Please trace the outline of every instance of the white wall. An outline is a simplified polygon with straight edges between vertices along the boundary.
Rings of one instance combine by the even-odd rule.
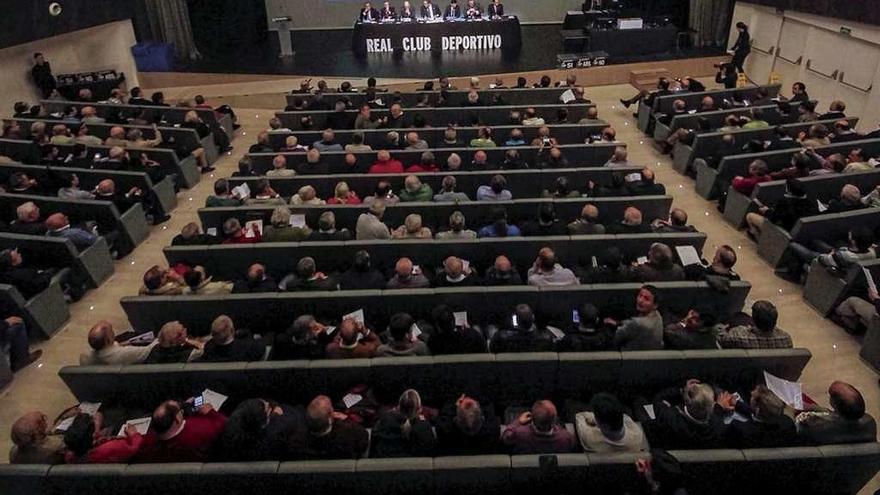
[[[766,83],[773,73],[780,75],[785,92],[793,82],[800,81],[806,84],[810,97],[819,100],[819,109],[824,111],[832,100],[838,99],[847,103],[847,115],[860,117],[859,129],[872,131],[880,120],[880,26],[876,26],[792,11],[778,12],[773,8],[737,2],[732,23],[741,21],[749,25],[754,46],[745,66],[748,75],[755,82]],[[730,45],[734,42],[737,32],[732,26]],[[852,34],[846,36],[840,32],[842,27],[850,29]]]
[[[33,65],[33,53],[42,52],[50,62],[55,74],[82,72],[107,69],[114,69],[125,73],[129,89],[138,85],[138,74],[130,49],[136,42],[131,22],[127,20],[107,24],[36,41],[0,50],[0,112],[0,116],[10,116],[15,102],[20,101],[37,102],[41,96],[32,83],[30,72]]]

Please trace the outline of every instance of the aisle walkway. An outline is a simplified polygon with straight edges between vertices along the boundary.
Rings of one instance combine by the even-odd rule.
[[[694,225],[709,236],[704,255],[709,258],[717,245],[728,244],[736,249],[740,259],[735,269],[753,285],[749,301],[768,299],[778,306],[780,314],[780,326],[792,334],[796,346],[809,348],[814,355],[806,369],[803,378],[805,392],[823,404],[827,404],[826,390],[831,381],[837,379],[849,382],[863,392],[871,415],[880,418],[880,390],[877,385],[877,375],[858,358],[860,343],[806,305],[802,300],[800,288],[774,276],[769,266],[758,257],[754,246],[745,235],[726,224],[713,204],[694,194],[692,181],[671,170],[669,157],[658,154],[636,127],[630,111],[621,107],[618,100],[632,95],[633,89],[628,85],[591,87],[587,96],[599,105],[601,116],[616,128],[620,140],[628,143],[630,161],[650,166],[657,172],[657,181],[666,185],[668,193],[674,197],[674,206],[685,209]],[[50,341],[39,345],[46,352],[39,364],[22,371],[11,386],[0,396],[0,462],[6,462],[10,444],[7,433],[13,421],[26,411],[40,410],[52,417],[73,403],[73,398],[56,374],[60,367],[77,363],[79,354],[87,349],[86,338],[89,327],[99,319],[107,319],[118,329],[127,329],[127,321],[118,301],[122,296],[137,294],[143,273],[153,264],[164,265],[163,249],[186,223],[197,221],[196,211],[211,192],[214,177],[228,177],[236,170],[238,162],[272,113],[267,109],[236,109],[243,126],[234,142],[235,150],[220,160],[214,173],[204,177],[198,188],[180,193],[178,206],[168,224],[154,228],[149,239],[131,255],[116,264],[116,273],[102,287],[71,307],[72,318],[67,326]],[[876,478],[863,493],[869,494],[880,487],[880,482]],[[168,94],[170,102],[180,95]]]

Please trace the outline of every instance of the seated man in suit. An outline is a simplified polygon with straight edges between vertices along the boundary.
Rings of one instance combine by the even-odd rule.
[[[265,353],[266,344],[247,335],[240,338],[236,338],[236,330],[232,319],[225,315],[221,315],[214,320],[211,325],[211,339],[205,344],[203,356],[198,361],[203,362],[245,362],[262,360]]]
[[[542,400],[534,403],[530,411],[524,412],[504,429],[502,433],[502,441],[510,450],[514,454],[568,453],[574,450],[576,442],[573,434],[566,430],[564,426],[559,423],[556,406],[548,400]]]
[[[658,395],[654,402],[655,419],[647,422],[644,425],[651,446],[656,448],[673,449],[705,449],[720,448],[723,444],[725,426],[721,417],[714,413],[716,399],[713,387],[691,378],[682,389],[670,389]]]
[[[17,249],[6,249],[0,252],[0,283],[11,285],[17,289],[25,299],[29,299],[47,289],[53,281],[53,276],[59,272],[55,269],[41,270],[26,265],[22,256]]]
[[[504,7],[500,0],[492,0],[492,1],[487,8],[487,13],[490,19],[500,18],[504,16]]]
[[[809,444],[832,444],[873,442],[876,438],[876,422],[865,410],[865,402],[860,392],[853,386],[840,381],[834,381],[828,389],[831,409],[815,406],[797,416],[796,421],[798,429],[798,435]]]
[[[444,19],[448,20],[459,19],[463,17],[462,13],[462,9],[457,0],[450,0],[450,3],[445,10],[444,15]]]
[[[364,6],[361,10],[359,14],[359,20],[363,22],[375,22],[380,20],[380,15],[378,11],[374,8],[372,6],[370,2],[365,2]]]
[[[482,9],[480,5],[474,0],[468,0],[466,5],[465,16],[468,19],[480,19],[482,16]]]
[[[423,2],[420,11],[421,18],[424,20],[430,20],[441,19],[442,14],[439,6],[433,4],[432,0],[423,0]]]
[[[380,16],[383,21],[393,21],[397,19],[397,15],[395,7],[391,6],[389,1],[385,1],[382,9],[380,12]]]
[[[16,215],[17,219],[10,224],[9,231],[14,234],[31,235],[43,236],[47,231],[47,226],[40,220],[41,214],[40,209],[34,202],[26,202],[16,208]]]
[[[365,454],[369,446],[369,433],[360,424],[350,421],[345,414],[335,411],[331,399],[326,396],[321,395],[312,400],[306,410],[306,420],[307,430],[303,432],[296,432],[289,440],[289,451],[295,454],[295,458],[310,459],[358,459]]]

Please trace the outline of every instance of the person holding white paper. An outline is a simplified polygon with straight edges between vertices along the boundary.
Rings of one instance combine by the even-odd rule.
[[[735,420],[728,425],[725,433],[727,445],[733,448],[743,449],[760,448],[777,448],[797,445],[797,429],[794,420],[785,414],[786,404],[765,385],[757,385],[751,392],[748,404],[742,401],[737,402],[733,395],[723,391],[719,397],[719,404],[731,413],[735,411],[748,418],[746,422]]]
[[[454,256],[450,256],[444,260],[442,270],[438,272],[435,278],[435,287],[459,287],[476,286],[482,284],[479,278],[469,265],[465,266],[464,260]]]
[[[377,334],[366,327],[364,323],[355,321],[354,319],[348,318],[341,322],[336,332],[336,338],[326,346],[325,352],[327,359],[338,359],[371,358],[376,356],[377,350],[381,344],[381,340]]]
[[[414,336],[412,330],[415,322],[409,314],[403,313],[397,313],[391,317],[389,324],[389,332],[393,341],[378,347],[376,355],[380,357],[419,356],[425,356],[430,355],[430,351],[425,343]]]
[[[205,207],[209,208],[214,207],[235,207],[241,205],[244,198],[236,197],[230,190],[228,180],[224,179],[218,179],[214,184],[214,194],[206,199]]]
[[[145,436],[143,445],[135,460],[139,462],[160,463],[205,462],[208,458],[216,441],[222,433],[228,419],[207,403],[193,409],[186,403],[170,400],[157,407],[151,417],[150,430]]]
[[[402,258],[395,264],[395,274],[388,282],[386,289],[417,289],[430,287],[430,282],[421,269],[408,258]]]
[[[223,231],[225,238],[222,244],[254,244],[262,242],[262,234],[261,232],[243,228],[239,220],[233,217],[226,220],[223,225]]]
[[[752,324],[723,329],[719,332],[718,341],[722,348],[731,349],[756,349],[789,348],[793,347],[791,336],[786,332],[776,327],[778,316],[778,312],[776,308],[770,301],[756,301],[752,306]]]
[[[144,437],[134,426],[128,425],[124,427],[124,436],[120,438],[109,438],[97,433],[101,431],[102,419],[100,415],[92,416],[82,413],[76,416],[72,423],[64,433],[63,437],[67,450],[65,454],[65,464],[116,464],[129,462],[140,450],[144,442]]]
[[[15,421],[12,426],[10,436],[13,445],[9,452],[9,464],[60,464],[64,462],[64,447],[62,435],[52,434],[53,429],[46,415],[38,411],[33,411],[25,414]]]
[[[285,206],[278,206],[273,211],[270,220],[270,225],[264,228],[263,237],[263,242],[301,242],[307,240],[313,231],[306,226],[296,227],[291,224],[292,215],[290,209]]]

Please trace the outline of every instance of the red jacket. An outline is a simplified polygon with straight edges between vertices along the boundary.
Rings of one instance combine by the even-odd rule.
[[[402,163],[397,160],[392,159],[385,162],[377,162],[373,164],[370,168],[368,172],[370,174],[388,174],[403,173],[404,169]]]
[[[429,165],[419,164],[410,165],[406,170],[407,173],[418,173],[423,172],[434,173],[439,171],[438,167],[433,164]]]
[[[751,196],[752,193],[757,184],[770,181],[773,179],[769,175],[765,175],[763,176],[750,176],[737,178],[733,180],[732,185],[735,191],[747,196]]]
[[[144,438],[144,443],[136,459],[141,462],[162,463],[193,462],[201,462],[205,461],[214,442],[223,432],[227,418],[223,415],[213,410],[206,414],[196,414],[187,418],[184,426],[180,433],[167,440],[160,440],[154,431],[150,430]]]
[[[362,201],[355,192],[351,192],[349,196],[343,202],[334,196],[330,198],[325,202],[329,205],[341,205],[339,204],[355,205],[362,204]]]
[[[255,233],[254,237],[249,238],[243,234],[239,236],[225,239],[222,244],[254,244],[262,242],[262,238],[261,233]]]
[[[111,464],[126,463],[139,452],[144,442],[145,437],[138,433],[131,437],[115,438],[105,441],[88,452],[84,458],[77,458],[72,452],[68,451],[65,454],[65,462],[68,464]]]

